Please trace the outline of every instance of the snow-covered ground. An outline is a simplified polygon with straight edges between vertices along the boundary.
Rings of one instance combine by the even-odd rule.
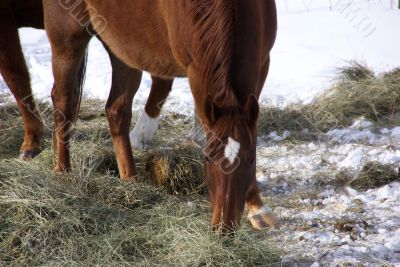
[[[282,220],[281,229],[271,231],[271,235],[287,254],[285,260],[299,263],[303,260],[313,266],[324,265],[364,264],[368,266],[400,266],[400,183],[395,183],[364,192],[358,192],[350,188],[340,189],[333,186],[321,185],[321,177],[332,177],[343,168],[360,169],[367,161],[378,161],[384,163],[400,163],[400,128],[378,129],[370,122],[361,119],[348,129],[335,129],[326,134],[322,140],[308,143],[292,144],[284,142],[285,137],[274,133],[260,138],[258,149],[258,178],[263,187],[263,193],[269,200]],[[262,104],[280,106],[299,101],[307,101],[328,87],[337,67],[345,65],[346,61],[355,59],[366,63],[378,73],[400,65],[400,36],[399,32],[400,11],[391,8],[391,1],[357,0],[353,1],[335,0],[278,0],[279,20],[279,34],[272,56],[270,75],[261,98]],[[44,31],[21,29],[20,33],[24,51],[31,74],[34,93],[37,98],[49,99],[52,84],[50,48]],[[84,94],[87,98],[107,99],[111,78],[110,63],[102,46],[96,39],[90,43],[88,72]],[[189,114],[193,113],[193,99],[186,79],[177,79],[166,106],[167,111]],[[148,95],[151,81],[146,73],[134,103],[134,110],[142,109]],[[351,232],[337,230],[334,225],[337,220],[349,220],[353,223]],[[9,92],[0,77],[0,94]]]
[[[275,133],[260,138],[258,148],[257,177],[262,186],[264,195],[275,208],[275,211],[281,220],[281,228],[270,233],[277,244],[282,244],[283,250],[287,253],[285,260],[291,266],[304,266],[316,262],[324,266],[400,266],[400,181],[364,192],[359,192],[349,187],[343,188],[332,183],[337,173],[350,168],[356,172],[360,170],[365,163],[372,161],[387,164],[396,164],[400,162],[399,127],[388,129],[376,129],[372,122],[360,119],[347,129],[334,129],[321,138],[322,142],[315,142],[295,144],[285,141],[285,136],[280,136]],[[340,222],[347,226],[346,230],[339,227]]]

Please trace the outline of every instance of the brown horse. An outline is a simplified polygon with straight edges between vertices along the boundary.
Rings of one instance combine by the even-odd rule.
[[[29,160],[35,157],[40,151],[40,140],[43,133],[43,123],[32,95],[29,73],[24,59],[18,33],[18,28],[23,27],[31,27],[39,29],[44,29],[44,20],[42,0],[7,0],[0,2],[0,72],[15,98],[23,118],[24,126],[24,140],[20,152],[20,160]],[[135,147],[143,148],[145,144],[150,141],[157,128],[157,118],[161,111],[162,105],[170,92],[172,85],[172,80],[162,80],[152,76],[153,80],[152,89],[143,114],[141,118],[136,125],[131,140]],[[78,98],[83,85],[84,72],[86,62],[82,59],[81,66],[77,71],[75,89],[78,93]],[[81,24],[82,31],[86,31],[88,25]],[[71,18],[69,14],[67,18]]]
[[[71,121],[76,108],[73,104],[74,94],[74,81],[90,35],[82,29],[73,14],[84,14],[88,11],[93,27],[116,57],[110,56],[113,67],[113,84],[107,106],[107,114],[121,177],[126,181],[136,175],[128,132],[132,101],[140,82],[142,70],[147,71],[166,82],[178,76],[188,76],[195,101],[195,108],[207,134],[205,174],[208,185],[213,213],[211,222],[213,226],[222,224],[225,230],[238,227],[246,202],[253,226],[259,228],[275,222],[273,215],[261,201],[255,175],[256,161],[257,122],[259,110],[258,99],[268,73],[270,58],[269,54],[275,41],[277,24],[275,0],[253,1],[231,0],[118,0],[110,1],[90,0],[62,1],[44,0],[46,30],[52,44],[55,85],[52,96],[55,108],[62,116],[56,114],[57,171],[64,171],[70,168],[68,144],[70,125],[63,120]]]
[[[0,3],[0,72],[15,98],[23,118],[24,126],[24,139],[20,153],[20,159],[25,160],[31,159],[40,152],[40,140],[43,133],[44,126],[33,98],[30,82],[30,78],[21,47],[18,32],[18,27],[32,27],[40,29],[44,29],[43,16],[42,0],[2,0]]]

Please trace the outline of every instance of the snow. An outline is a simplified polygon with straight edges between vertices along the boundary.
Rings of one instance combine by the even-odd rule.
[[[390,139],[399,132],[398,127],[391,129],[377,129],[373,130],[374,124],[364,119],[359,119],[351,126],[344,129],[336,129],[326,134],[326,142],[313,142],[293,146],[289,144],[275,132],[260,139],[267,139],[269,144],[258,148],[258,167],[257,177],[264,190],[266,197],[280,199],[285,195],[290,207],[276,206],[275,211],[282,220],[290,220],[290,223],[286,223],[283,235],[294,243],[286,242],[285,245],[291,259],[308,257],[315,261],[333,266],[342,266],[348,263],[355,265],[376,266],[382,260],[390,266],[400,266],[400,183],[396,182],[380,187],[361,192],[349,187],[342,189],[328,185],[321,188],[320,183],[344,169],[360,170],[368,161],[376,161],[385,164],[390,163],[400,165],[400,153],[398,141]],[[335,222],[346,220],[352,223],[352,230],[348,232],[335,229]],[[300,226],[306,222],[306,230],[295,228],[296,220]],[[317,194],[311,198],[303,196],[308,194]],[[297,199],[296,204],[292,205],[294,195]],[[389,144],[393,145],[392,149],[387,148]]]
[[[259,140],[257,177],[265,195],[279,201],[274,210],[283,221],[289,221],[284,226],[285,231],[276,233],[276,243],[280,242],[283,234],[286,240],[284,246],[290,259],[309,258],[311,266],[314,260],[323,266],[343,266],[347,264],[367,266],[377,266],[383,262],[389,266],[400,266],[400,183],[396,182],[364,192],[359,192],[349,187],[342,189],[330,185],[322,186],[320,184],[334,178],[336,174],[345,169],[359,171],[367,162],[374,161],[384,164],[396,164],[400,167],[399,127],[379,129],[373,122],[360,118],[347,128],[335,129],[320,137],[323,142],[314,141],[293,146],[275,131]],[[341,220],[347,220],[353,224],[350,232],[337,230],[334,225]],[[291,203],[283,208],[280,203]],[[308,229],[302,230],[304,222]],[[305,196],[309,194],[316,196],[310,198]]]
[[[342,168],[350,168],[356,166],[360,166],[363,161],[363,156],[365,151],[364,148],[360,147],[352,151],[339,165]]]
[[[322,183],[346,167],[359,171],[368,160],[384,163],[400,164],[400,127],[379,128],[374,123],[360,117],[348,128],[331,130],[318,141],[296,144],[286,143],[293,134],[287,131],[280,135],[276,131],[259,138],[257,154],[257,178],[262,188],[263,195],[276,202],[268,203],[282,220],[282,230],[271,230],[270,234],[287,254],[284,259],[308,259],[309,266],[342,266],[347,264],[369,266],[386,264],[400,267],[400,183],[393,183],[361,193],[349,187],[340,189]],[[400,11],[391,8],[390,1],[299,0],[283,1],[278,0],[279,20],[279,31],[275,47],[272,52],[272,61],[269,77],[261,97],[261,103],[278,107],[301,101],[308,102],[329,86],[337,68],[354,59],[366,63],[378,73],[399,66],[400,62],[398,25],[400,25]],[[31,76],[35,97],[49,101],[53,80],[51,70],[51,50],[45,32],[31,29],[21,29],[20,34],[24,52]],[[99,41],[93,39],[90,44],[87,75],[84,97],[106,100],[111,86],[111,68],[106,52]],[[193,101],[187,79],[176,79],[170,96],[165,106],[165,111],[193,115]],[[151,76],[145,73],[139,90],[134,100],[133,110],[142,110],[151,86]],[[340,220],[354,221],[352,233],[340,231],[334,227],[335,222]],[[0,77],[0,94],[9,93],[8,89]]]

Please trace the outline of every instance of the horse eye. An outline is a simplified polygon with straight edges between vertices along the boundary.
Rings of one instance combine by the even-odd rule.
[[[211,160],[209,156],[205,156],[206,162],[209,163],[211,162]]]

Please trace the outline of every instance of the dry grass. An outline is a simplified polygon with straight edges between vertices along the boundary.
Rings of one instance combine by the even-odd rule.
[[[348,66],[344,67],[338,68],[337,73],[338,71],[338,79],[344,82],[351,81],[355,81],[355,82],[364,80],[369,79],[374,79],[375,75],[373,71],[368,68],[367,66],[355,61],[350,61],[349,63],[348,61]]]
[[[365,191],[369,189],[377,188],[391,183],[396,181],[400,181],[399,169],[398,165],[392,164],[384,164],[377,162],[367,162],[359,172],[354,171],[349,169],[340,171],[336,176],[334,183],[339,186],[349,186],[357,190],[361,191]]]
[[[281,259],[270,246],[266,234],[254,232],[244,221],[243,227],[232,237],[223,237],[208,230],[210,211],[207,196],[194,194],[187,196],[173,196],[165,192],[190,192],[197,187],[183,182],[183,177],[200,177],[199,151],[188,147],[177,149],[178,153],[186,154],[188,160],[182,160],[163,149],[136,153],[140,175],[136,182],[126,183],[121,182],[117,175],[117,168],[108,132],[108,128],[106,120],[99,110],[86,111],[85,106],[72,145],[73,173],[55,177],[53,172],[54,156],[52,150],[51,135],[46,135],[44,142],[44,151],[34,160],[28,163],[15,160],[22,137],[16,131],[22,133],[21,124],[17,114],[12,116],[5,113],[5,109],[0,108],[0,116],[2,120],[0,136],[1,151],[0,156],[0,266],[122,266],[126,265],[143,266],[271,266]],[[157,154],[168,159],[168,172],[178,180],[168,180],[172,185],[171,190],[164,190],[145,181],[150,176],[146,171],[144,158],[150,157],[154,160]],[[192,168],[194,163],[187,164],[192,160],[197,164],[192,173],[185,168]],[[9,148],[3,150],[4,145]]]
[[[150,151],[144,160],[146,172],[153,183],[166,189],[168,193],[173,194],[184,194],[184,195],[203,192],[205,191],[204,174],[203,160],[204,160],[202,151],[199,147],[191,145],[183,145],[171,149],[157,150]]]
[[[339,127],[346,127],[352,124],[356,118],[363,117],[381,123],[391,123],[398,122],[398,115],[400,112],[400,70],[396,69],[378,76],[366,67],[356,62],[351,62],[349,66],[338,70],[338,76],[332,88],[327,91],[315,99],[312,103],[305,105],[292,105],[283,109],[271,108],[263,110],[260,120],[260,130],[263,134],[272,131],[276,131],[280,133],[286,130],[294,132],[300,132],[307,128],[313,132],[325,132],[331,129]]]

